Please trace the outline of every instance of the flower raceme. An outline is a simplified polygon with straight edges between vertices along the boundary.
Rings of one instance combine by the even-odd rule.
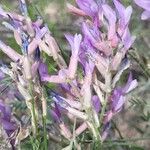
[[[26,5],[24,0],[20,0],[20,4],[22,15],[6,12],[1,7],[0,12],[0,17],[6,20],[3,24],[9,29],[13,31],[15,40],[20,47],[21,51],[20,53],[16,51],[1,41],[0,46],[1,50],[12,60],[11,67],[7,69],[11,72],[11,78],[15,83],[18,90],[22,95],[31,114],[31,122],[33,130],[32,132],[36,134],[36,123],[39,124],[37,121],[41,114],[41,109],[37,103],[37,98],[42,104],[44,111],[48,109],[47,113],[50,113],[55,123],[58,122],[53,126],[57,126],[60,132],[65,138],[70,140],[74,137],[71,129],[76,119],[77,125],[75,131],[76,137],[87,129],[91,132],[93,137],[97,140],[99,139],[103,141],[107,136],[111,123],[110,123],[113,116],[121,110],[123,105],[125,102],[126,94],[133,90],[137,85],[137,81],[132,79],[130,74],[127,84],[123,87],[118,87],[117,83],[118,83],[124,71],[129,68],[130,62],[127,57],[128,51],[135,39],[131,34],[128,27],[132,11],[131,5],[126,8],[117,0],[113,0],[114,7],[113,8],[103,0],[76,0],[78,8],[70,4],[68,4],[69,11],[83,18],[81,29],[82,33],[73,35],[67,33],[65,36],[70,46],[71,51],[67,55],[72,54],[66,62],[63,57],[56,41],[47,27],[40,18],[33,22],[28,15]],[[56,64],[57,66],[56,72],[52,74],[49,73],[49,65],[46,60],[48,59],[42,57],[45,52]],[[57,85],[54,91],[47,86],[48,83]],[[48,97],[44,97],[42,91],[46,90]],[[33,99],[35,111],[33,111],[31,101]],[[72,123],[68,124],[67,118]],[[51,102],[45,100],[47,99],[51,99]],[[5,69],[2,70],[6,73]]]

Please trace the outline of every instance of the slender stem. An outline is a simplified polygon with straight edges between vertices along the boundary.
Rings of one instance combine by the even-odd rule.
[[[31,97],[32,97],[31,104],[32,105],[31,110],[32,120],[33,118],[32,122],[32,126],[34,135],[37,136],[38,132],[37,124],[37,120],[35,110],[35,103],[33,93],[33,86],[32,81],[30,81],[30,85],[29,85]]]
[[[43,118],[43,123],[44,137],[44,146],[45,150],[48,150],[47,140],[47,136],[46,123],[46,116],[41,117]]]
[[[47,140],[47,134],[46,125],[47,111],[47,104],[45,96],[45,93],[43,89],[42,90],[42,107],[43,111],[42,109],[43,113],[42,115],[44,116],[42,116],[43,120],[43,124],[44,136],[44,146],[45,150],[49,150],[48,149],[47,145],[48,147]],[[43,86],[43,88],[44,88],[44,87]]]
[[[107,103],[110,93],[111,90],[109,91],[110,90],[106,90],[110,92],[106,92],[105,95],[105,99],[103,105],[102,103],[102,108],[100,116],[100,120],[99,118],[100,122],[100,130],[99,128],[100,132],[101,133],[103,122],[103,120],[105,112],[107,105]],[[105,78],[105,84],[106,88],[111,89],[111,77],[111,72],[108,70],[107,76]],[[101,141],[101,147],[102,145],[102,139]]]
[[[112,123],[114,126],[114,127],[118,133],[121,139],[125,139],[124,138],[121,133],[119,129],[114,121],[112,121]]]

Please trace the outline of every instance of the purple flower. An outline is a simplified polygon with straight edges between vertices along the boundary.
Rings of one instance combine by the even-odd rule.
[[[100,32],[96,26],[90,24],[90,25],[87,23],[83,22],[82,27],[82,31],[85,37],[90,40],[90,41],[94,46],[95,44],[95,43],[100,41],[101,40],[100,36]]]
[[[141,16],[141,19],[144,20],[149,19],[150,17],[150,1],[148,0],[134,0],[136,4],[144,9],[145,9]]]
[[[79,34],[78,36],[76,33],[74,37],[70,35],[66,34],[66,37],[71,47],[72,53],[70,60],[69,66],[68,69],[68,75],[70,79],[76,78],[75,77],[75,76],[77,69],[79,55],[79,51],[81,46],[82,36]]]
[[[51,116],[54,121],[60,123],[62,121],[61,118],[61,114],[60,109],[57,103],[55,101],[54,106],[55,107],[51,110],[50,111]]]
[[[114,3],[118,14],[119,20],[118,25],[118,29],[117,29],[120,36],[122,36],[122,35],[124,32],[125,28],[127,28],[131,17],[132,12],[132,8],[133,7],[129,6],[126,8],[118,1],[120,0],[113,0]]]
[[[101,108],[100,100],[99,100],[98,96],[94,95],[92,98],[92,102],[93,106],[97,113],[99,113],[99,112]]]
[[[131,72],[128,78],[128,80],[125,86],[123,87],[119,87],[115,89],[114,89],[113,93],[111,97],[112,104],[111,107],[113,108],[111,108],[114,113],[115,113],[119,112],[122,108],[123,105],[125,101],[125,98],[126,94],[127,94],[131,91],[136,88],[138,84],[136,79],[134,80],[132,79],[132,75]]]
[[[106,4],[102,6],[104,14],[104,15],[106,18],[108,22],[108,40],[112,40],[114,37],[115,35],[116,37],[116,22],[117,20],[115,11],[108,5]]]
[[[122,41],[124,46],[125,51],[126,51],[131,47],[134,42],[136,37],[135,36],[131,36],[130,32],[128,28],[126,28],[122,37]]]
[[[0,102],[0,114],[1,112],[0,120],[2,124],[2,126],[6,133],[8,137],[11,137],[11,135],[17,128],[17,127],[16,123],[11,120],[11,108],[5,104],[1,101]],[[12,146],[13,147],[14,146],[14,142],[16,141],[12,140],[11,139],[10,143]]]
[[[99,25],[99,15],[98,17],[99,11],[99,7],[97,3],[93,0],[76,0],[76,2],[79,8],[85,12],[86,14],[92,18],[96,25]]]
[[[39,72],[41,80],[42,82],[44,78],[44,77],[48,75],[48,68],[46,64],[42,62],[41,62],[39,66]]]

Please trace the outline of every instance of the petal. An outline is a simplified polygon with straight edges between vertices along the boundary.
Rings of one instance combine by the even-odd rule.
[[[75,7],[69,3],[67,3],[67,7],[69,11],[70,12],[78,15],[85,16],[86,16],[86,13],[83,11]]]
[[[94,0],[76,0],[76,2],[80,9],[81,9],[87,14],[92,17],[96,16],[95,15],[98,11],[98,6]]]
[[[78,54],[80,47],[82,39],[82,38],[81,34],[77,35],[78,34],[75,34],[74,39],[74,48],[72,53],[74,54],[72,55],[78,55]]]
[[[99,96],[94,95],[92,98],[92,102],[93,106],[98,114],[99,110],[100,112],[101,106],[100,101],[98,97]]]
[[[124,43],[125,50],[127,50],[131,47],[135,40],[135,36],[131,36],[130,32],[128,28],[127,27],[122,37],[123,45]]]
[[[104,13],[105,16],[108,21],[109,24],[108,29],[108,40],[109,40],[113,39],[115,34],[116,34],[116,14],[114,10],[108,5],[107,6],[106,4],[102,6]]]
[[[150,18],[150,11],[144,11],[141,16],[142,21],[143,20],[146,20]]]
[[[13,130],[17,129],[16,128],[15,123],[14,122],[10,122],[4,119],[0,120],[2,121],[2,123],[4,130],[8,131]]]
[[[130,61],[129,60],[125,58],[122,62],[120,67],[117,73],[114,77],[112,83],[112,87],[115,87],[116,84],[119,80],[122,74],[125,70],[129,68],[130,64]],[[116,58],[117,60],[117,57]],[[121,58],[121,60],[122,60],[122,59]],[[121,62],[121,61],[120,60],[120,62]],[[114,65],[115,65],[115,64],[114,63]]]
[[[125,24],[126,26],[129,22],[131,17],[132,11],[132,7],[130,6],[128,6],[125,11]]]
[[[46,64],[42,62],[41,62],[39,66],[39,73],[41,78],[41,80],[43,76],[48,75],[48,68]]]
[[[150,11],[150,1],[148,0],[134,0],[136,4],[144,9],[145,9],[149,11]]]
[[[74,46],[74,39],[73,35],[72,35],[68,33],[64,35],[66,36],[65,37],[68,41],[71,47],[72,50]]]
[[[83,22],[82,27],[82,31],[86,38],[93,44],[99,41],[100,41],[100,34],[99,30],[96,26],[87,24],[88,23]]]
[[[102,6],[104,13],[104,14],[106,18],[109,22],[110,26],[112,24],[115,24],[116,20],[116,13],[115,12],[109,5],[105,4]]]
[[[132,74],[133,73],[130,73],[128,79],[128,80],[124,88],[123,89],[123,93],[127,94],[128,93],[134,89],[138,86],[138,83],[136,79],[134,80],[133,81]]]

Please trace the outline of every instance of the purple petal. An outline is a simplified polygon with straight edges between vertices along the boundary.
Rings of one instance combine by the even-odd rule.
[[[48,31],[48,29],[45,25],[44,27],[40,29],[40,27],[34,23],[33,25],[33,29],[34,28],[36,33],[36,37],[37,39],[41,39]]]
[[[74,39],[73,35],[72,35],[68,33],[69,34],[65,34],[65,36],[69,43],[71,47],[72,50],[73,48],[74,43]]]
[[[96,43],[96,42],[100,41],[100,33],[97,27],[95,26],[91,26],[84,22],[83,21],[82,27],[82,31],[84,34],[86,38],[90,40],[92,44]]]
[[[17,127],[16,127],[14,122],[11,122],[4,119],[1,119],[4,130],[6,130],[6,132],[9,131],[16,130]]]
[[[68,41],[70,45],[72,50],[72,54],[73,56],[77,56],[79,51],[82,39],[82,36],[79,34],[80,35],[76,34],[73,36],[70,34],[65,34],[65,36]]]
[[[48,76],[48,68],[46,64],[42,62],[39,64],[39,69],[38,67],[39,71],[39,73],[42,81],[42,77],[46,76],[47,74]]]
[[[98,96],[94,95],[92,98],[92,103],[97,113],[99,113],[99,112],[101,108],[100,100],[99,100]]]
[[[146,10],[150,11],[150,1],[148,0],[134,0],[136,4]]]
[[[133,35],[132,37],[128,28],[127,27],[122,37],[123,45],[124,43],[125,50],[127,50],[131,47],[135,40],[135,38]]]
[[[124,88],[123,87],[123,92],[126,94],[133,90],[134,89],[138,86],[138,83],[136,79],[134,80],[133,81],[132,75],[130,72],[128,79],[128,80]]]
[[[120,19],[119,22],[120,23],[119,26],[121,27],[118,27],[122,29],[120,30],[124,30],[126,26],[129,22],[132,12],[132,7],[130,6],[126,8],[117,0],[114,0],[114,3],[117,11]]]
[[[77,35],[78,34],[75,34],[74,39],[74,47],[73,51],[74,49],[73,54],[77,55],[79,51],[82,39],[82,38],[81,34]]]
[[[113,39],[114,36],[116,32],[116,14],[114,10],[108,5],[107,6],[106,4],[102,6],[104,13],[105,16],[109,23],[108,32],[108,39]]]
[[[85,67],[85,73],[86,75],[91,74],[93,73],[95,65],[92,61],[89,60],[89,64],[88,62],[86,62]]]
[[[76,0],[77,4],[79,7],[81,9],[87,14],[92,17],[96,16],[95,15],[98,11],[98,6],[94,0]]]
[[[144,11],[141,16],[142,21],[143,20],[146,20],[150,18],[150,11]]]
[[[112,107],[111,105],[113,112],[119,112],[121,109],[125,101],[124,92],[123,94],[122,88],[116,88],[113,92],[111,99],[112,103]]]
[[[0,82],[5,76],[5,75],[1,70],[0,73]]]

